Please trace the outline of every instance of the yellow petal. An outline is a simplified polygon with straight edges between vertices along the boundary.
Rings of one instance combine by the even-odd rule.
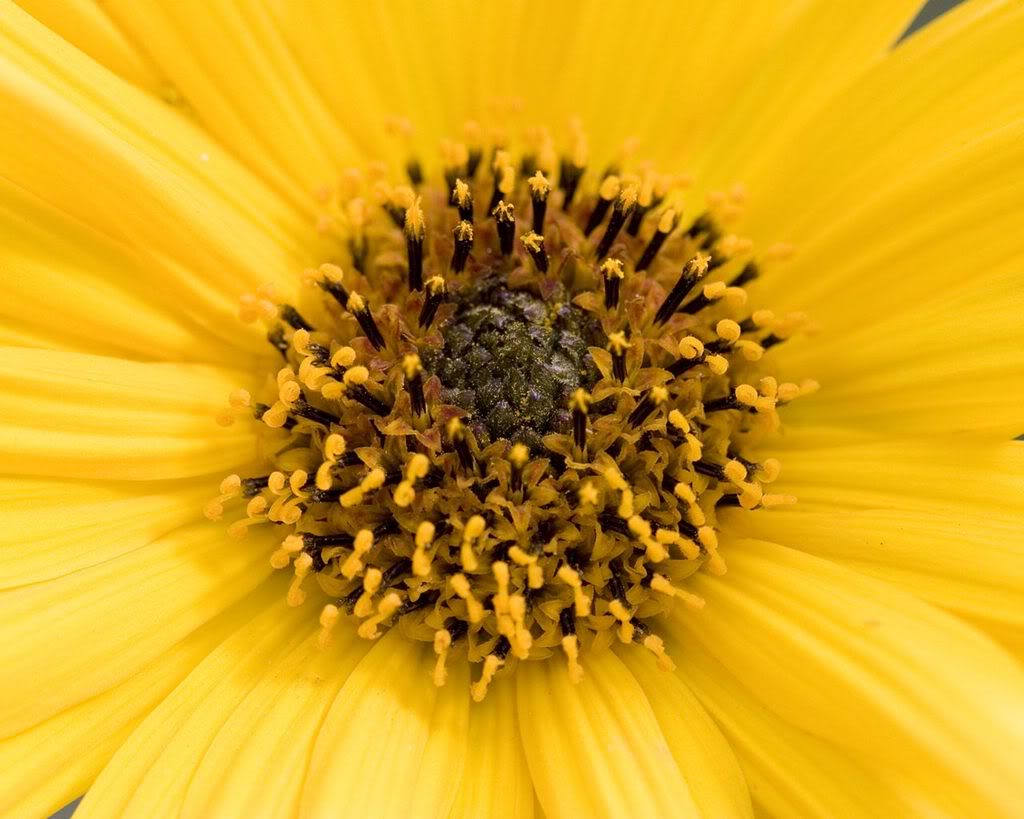
[[[219,319],[235,307],[239,293],[273,281],[286,288],[294,285],[294,274],[318,256],[312,217],[284,202],[185,117],[103,69],[10,3],[0,9],[0,112],[6,122],[19,122],[19,128],[0,131],[0,148],[5,158],[5,177],[60,210],[137,251],[186,298]]]
[[[0,344],[66,349],[123,357],[236,363],[266,348],[264,336],[253,327],[243,326],[225,306],[219,316],[212,317],[187,287],[175,283],[160,265],[149,263],[142,254],[82,224],[9,182],[0,181],[0,219],[5,225],[4,241],[0,248],[0,262],[5,272],[0,310]]]
[[[1019,812],[1017,785],[1020,758],[1024,758],[1024,674],[1017,663],[985,637],[954,618],[876,580],[806,554],[763,541],[742,540],[728,546],[730,573],[719,579],[701,572],[692,579],[694,591],[705,597],[708,609],[700,616],[674,616],[682,642],[696,640],[754,692],[761,702],[795,725],[931,787],[957,808],[958,815],[1013,816]]]
[[[786,152],[786,146],[806,121],[839,91],[875,63],[885,58],[920,6],[918,0],[866,4],[854,0],[815,2],[791,5],[791,23],[775,37],[769,37],[766,52],[751,65],[736,93],[729,96],[722,116],[707,121],[698,117],[701,140],[689,139],[697,155],[692,168],[699,188],[743,182],[751,165]],[[720,51],[716,63],[731,60],[731,49],[725,61]]]
[[[583,681],[573,685],[563,663],[552,660],[523,663],[516,673],[520,728],[533,783],[545,814],[551,817],[606,816],[699,816],[698,810],[642,687],[611,650],[587,656]]]
[[[301,815],[305,817],[336,817],[340,805],[351,816],[398,817],[446,817],[454,802],[467,753],[469,695],[467,670],[465,663],[454,663],[446,686],[437,689],[431,681],[432,655],[428,644],[411,641],[394,628],[382,637],[350,675],[327,714],[318,737],[302,795]]]
[[[252,459],[255,453],[255,427],[250,423],[238,423],[227,429],[218,426],[214,418],[232,390],[247,383],[250,376],[203,365],[140,363],[83,354],[5,347],[0,349],[0,384],[6,397],[0,406],[0,471],[11,473],[109,479],[169,479],[227,470]]]
[[[935,811],[913,810],[911,785],[904,776],[895,782],[888,780],[880,770],[835,745],[794,726],[763,705],[752,692],[758,685],[757,679],[745,686],[698,644],[686,638],[682,644],[667,635],[674,655],[681,658],[676,673],[697,696],[719,726],[742,765],[755,804],[761,813],[773,816],[819,816],[862,817],[928,815]]]
[[[3,671],[0,724],[5,735],[12,735],[126,680],[201,625],[245,596],[271,572],[266,557],[273,547],[268,536],[253,535],[245,544],[230,543],[222,528],[207,521],[174,531],[149,545],[112,560],[48,582],[39,583],[0,593],[0,648]]]
[[[857,207],[864,196],[899,181],[902,174],[919,163],[926,163],[975,138],[1017,120],[1024,111],[1024,54],[1018,46],[1024,36],[1024,9],[1017,2],[994,1],[963,4],[907,40],[819,110],[776,150],[757,155],[757,167],[748,167],[741,180],[750,190],[750,214],[745,226],[757,237],[800,242],[829,223],[828,217]]]
[[[747,784],[732,748],[694,694],[676,675],[657,669],[653,656],[637,647],[631,646],[622,650],[619,655],[643,689],[652,708],[678,767],[685,777],[700,815],[710,817],[753,817]]]
[[[937,606],[951,610],[1019,651],[1024,645],[1024,443],[1009,441],[994,445],[882,440],[825,449],[813,441],[801,447],[799,434],[787,439],[778,491],[797,495],[798,505],[756,514],[731,512],[722,520],[729,531],[799,544],[801,549],[838,562],[893,584]]]
[[[100,816],[145,817],[179,815],[190,781],[199,763],[224,724],[247,695],[299,645],[309,640],[312,623],[310,609],[286,607],[278,584],[278,598],[213,650],[141,723],[106,766],[88,792],[77,813],[81,817]]]
[[[101,769],[140,722],[225,637],[249,621],[275,598],[280,599],[280,586],[269,588],[266,584],[231,608],[162,653],[150,664],[119,685],[68,709],[13,737],[0,741],[0,768],[5,772],[0,781],[0,803],[24,816],[47,816],[85,792]]]
[[[208,127],[230,149],[281,190],[301,202],[322,186],[333,183],[342,164],[353,159],[354,151],[336,114],[351,112],[350,105],[332,111],[310,85],[294,52],[283,42],[268,11],[262,5],[184,0],[172,4],[149,5],[127,2],[106,3],[107,10],[124,30],[141,42]]]
[[[44,0],[17,0],[18,4],[42,23],[100,63],[134,84],[154,94],[167,95],[171,90],[146,57],[118,28],[96,0],[66,0],[58,4]]]
[[[357,637],[354,623],[338,622],[331,646],[321,649],[314,623],[296,625],[311,635],[288,653],[273,658],[253,688],[224,721],[204,755],[193,754],[194,774],[188,786],[181,815],[199,817],[239,815],[254,816],[296,816],[305,775],[321,724],[339,689],[372,644]],[[179,763],[188,766],[187,757]]]
[[[812,373],[823,388],[787,415],[787,421],[855,426],[892,434],[950,435],[966,432],[985,435],[990,442],[1015,437],[1024,426],[1024,350],[1024,325],[1019,318],[1024,308],[1024,251],[997,266],[1006,273],[972,281],[970,287],[906,308],[892,319],[872,322],[870,331],[858,330],[799,343],[786,358],[787,373]]]
[[[469,750],[458,795],[450,815],[451,819],[482,817],[505,817],[509,819],[531,819],[534,814],[534,791],[519,736],[514,677],[498,677],[490,687],[484,700],[471,706],[469,714],[468,744]]]
[[[115,558],[147,545],[173,529],[197,519],[197,512],[211,496],[211,486],[204,482],[166,483],[91,482],[0,476],[0,495],[3,499],[0,528],[0,590],[53,579]]]

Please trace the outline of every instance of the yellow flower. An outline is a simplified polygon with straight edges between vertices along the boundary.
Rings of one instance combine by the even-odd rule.
[[[42,816],[87,790],[80,816],[792,816],[1017,815],[1024,749],[1024,451],[1012,438],[1024,428],[1024,232],[1024,6],[973,0],[893,49],[917,2],[810,3],[385,5],[302,2],[4,2],[0,7],[0,271],[0,483],[4,484],[0,594],[0,809],[15,816]],[[547,340],[527,371],[553,390],[510,410],[480,397],[487,385],[519,390],[471,338],[462,369],[443,360],[492,291],[529,316],[485,352],[537,330]],[[592,352],[558,371],[554,356],[576,345]],[[471,281],[505,274],[493,291]]]

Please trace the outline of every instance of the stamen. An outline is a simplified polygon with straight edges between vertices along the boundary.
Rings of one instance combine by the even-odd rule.
[[[588,221],[584,231],[585,235],[589,237],[603,221],[614,200],[619,196],[621,185],[619,178],[613,175],[605,177],[598,192],[598,199]]]
[[[532,232],[544,236],[544,224],[548,197],[551,190],[551,184],[539,169],[528,181],[532,205]]]
[[[512,254],[515,231],[515,207],[501,199],[492,211],[496,221],[501,253],[504,257]]]
[[[698,253],[686,263],[677,281],[657,312],[654,321],[658,324],[663,324],[671,317],[686,296],[707,271],[709,258],[706,254]]]
[[[530,254],[538,270],[542,274],[546,274],[548,270],[548,257],[544,247],[544,237],[532,231],[521,237],[521,242]]]
[[[440,306],[447,298],[447,288],[444,279],[439,276],[435,276],[428,280],[426,285],[427,295],[418,319],[419,326],[424,329],[429,329]]]
[[[604,235],[597,247],[595,256],[599,259],[604,258],[608,253],[613,243],[624,225],[626,220],[635,208],[637,199],[637,189],[635,185],[629,185],[624,188],[616,200],[613,211]]]
[[[675,228],[678,220],[676,212],[669,208],[664,211],[659,221],[656,231],[645,248],[635,268],[637,272],[645,271],[650,267],[665,241]]]
[[[408,258],[408,284],[410,290],[423,290],[423,245],[425,234],[425,225],[423,212],[420,204],[421,200],[417,198],[412,206],[406,211],[404,225]]]
[[[619,303],[621,283],[624,277],[622,262],[617,259],[606,259],[602,264],[600,269],[604,282],[605,299],[604,304],[606,309],[613,310],[617,308]]]
[[[470,221],[463,220],[458,223],[453,230],[454,242],[454,248],[451,266],[455,273],[463,273],[473,245],[474,237],[473,227]]]

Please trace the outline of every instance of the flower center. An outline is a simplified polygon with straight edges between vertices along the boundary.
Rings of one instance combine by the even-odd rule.
[[[541,447],[544,434],[569,431],[568,400],[577,388],[591,389],[600,376],[589,355],[588,345],[606,343],[599,323],[584,311],[570,303],[562,287],[547,300],[525,289],[512,290],[499,272],[475,282],[455,295],[456,312],[440,327],[444,344],[439,348],[426,347],[422,355],[426,368],[438,375],[442,386],[441,402],[458,406],[467,412],[467,423],[480,445],[485,446],[498,439],[521,442],[533,451]]]
[[[262,403],[237,390],[222,421],[251,410],[262,424],[271,461],[263,474],[227,477],[205,513],[219,519],[229,501],[244,500],[246,513],[228,528],[237,537],[256,524],[276,524],[284,533],[270,563],[294,573],[287,601],[300,606],[313,576],[327,598],[320,615],[322,641],[347,622],[368,640],[396,627],[409,639],[430,641],[437,655],[434,682],[443,685],[449,660],[480,665],[471,694],[480,700],[498,671],[561,649],[573,680],[583,675],[581,656],[616,639],[641,644],[672,668],[657,632],[659,617],[675,604],[700,609],[704,601],[686,589],[687,577],[699,570],[725,572],[716,532],[719,507],[757,510],[793,499],[764,490],[780,471],[777,460],[752,455],[779,427],[778,409],[817,385],[780,383],[764,369],[764,356],[796,331],[802,318],[748,308],[745,288],[770,258],[727,230],[730,197],[716,196],[711,207],[683,226],[678,182],[643,165],[635,173],[612,166],[600,175],[587,169],[585,142],[578,131],[559,160],[545,131],[536,132],[516,163],[508,149],[484,145],[475,129],[467,142],[445,145],[443,173],[429,182],[418,159],[407,166],[414,187],[390,185],[379,168],[347,174],[322,224],[339,236],[339,261],[305,272],[306,296],[288,304],[267,288],[242,298],[242,319],[264,321],[279,364]]]

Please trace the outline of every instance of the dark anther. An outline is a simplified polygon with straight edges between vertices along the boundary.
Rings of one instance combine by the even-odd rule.
[[[722,465],[698,461],[694,461],[692,464],[693,469],[698,473],[722,481],[726,480],[724,469]]]
[[[705,403],[704,408],[705,415],[712,412],[739,409],[743,406],[736,397],[735,392],[728,395]]]
[[[474,239],[474,233],[472,223],[466,220],[462,220],[453,228],[454,248],[451,266],[454,272],[461,273],[464,269],[472,248]]]
[[[701,292],[694,299],[678,308],[676,312],[692,315],[696,314],[710,305],[716,300],[713,298],[709,298],[705,293]]]
[[[740,287],[745,285],[756,279],[760,276],[760,267],[753,261],[749,261],[742,269],[738,275],[730,282],[730,286]]]
[[[424,178],[421,164],[417,158],[411,158],[406,165],[406,171],[413,186],[418,186],[422,184]]]
[[[299,398],[292,406],[289,411],[292,415],[306,419],[322,425],[329,428],[332,424],[340,425],[341,419],[336,415],[312,406],[302,398]]]
[[[472,224],[474,213],[474,205],[472,193],[469,185],[464,182],[460,179],[456,179],[451,186],[451,204],[457,208],[460,221],[464,221]]]
[[[625,191],[616,199],[612,214],[605,232],[596,250],[596,257],[600,259],[606,256],[622,228],[627,218],[636,205],[636,195],[635,188],[630,188]]]
[[[308,331],[313,331],[314,329],[299,313],[293,306],[286,304],[280,305],[280,318],[295,329],[302,329]]]
[[[521,241],[526,248],[540,273],[545,274],[548,270],[548,256],[544,246],[544,237],[534,232],[530,232],[521,237]]]
[[[322,490],[314,488],[310,495],[310,500],[315,503],[336,503],[344,491],[340,489],[334,489]]]
[[[423,368],[418,354],[407,355],[403,360],[403,366],[405,373],[405,386],[410,396],[412,411],[417,415],[423,414],[426,410],[426,402],[423,387]]]
[[[655,323],[663,323],[671,317],[686,296],[693,288],[704,274],[706,267],[706,258],[698,255],[686,263],[677,281],[657,312],[655,318]]]
[[[402,533],[401,526],[392,518],[388,518],[377,526],[373,531],[374,539],[379,541],[384,538]]]
[[[319,283],[320,288],[333,297],[342,307],[347,308],[350,297],[349,291],[340,282],[327,279],[322,279]],[[404,212],[402,212],[402,218],[404,221]],[[403,225],[400,221],[399,226]]]
[[[567,211],[571,205],[579,186],[580,181],[585,171],[585,167],[576,165],[569,159],[563,159],[560,164],[559,188],[564,192],[562,204],[563,211]]]
[[[512,254],[515,230],[515,206],[502,200],[492,209],[492,215],[496,218],[501,254],[506,257]]]
[[[570,636],[576,634],[576,618],[574,606],[568,606],[561,611],[559,615],[559,620],[561,631],[564,636]]]
[[[262,420],[263,415],[270,409],[269,405],[261,403],[257,403],[253,405],[253,414],[256,420]],[[294,428],[296,424],[295,419],[289,416],[285,421],[282,428],[286,430],[290,430]]]
[[[609,310],[617,309],[619,302],[621,284],[624,274],[621,261],[616,259],[608,259],[601,266],[600,271],[604,280],[605,308]]]
[[[679,376],[705,361],[706,357],[706,353],[703,353],[693,358],[680,357],[668,367],[669,372],[675,377]]]
[[[269,476],[262,477],[254,477],[243,479],[241,483],[241,493],[243,498],[250,498],[256,495],[269,485]]]
[[[544,235],[544,224],[548,198],[551,188],[550,183],[539,170],[535,175],[529,178],[528,182],[532,205],[532,228],[535,234]]]
[[[424,592],[414,601],[408,599],[403,602],[397,612],[398,617],[432,606],[436,603],[440,596],[440,591],[436,589],[432,589]]]
[[[383,207],[394,223],[400,229],[404,227],[405,219],[405,209],[390,201],[383,202]]]
[[[380,589],[386,589],[390,587],[403,577],[409,574],[411,567],[411,560],[407,558],[401,558],[386,569],[382,574]]]
[[[616,560],[609,564],[610,577],[609,580],[609,589],[612,593],[613,598],[625,603],[627,602],[625,594],[625,589],[622,580],[622,574],[623,570],[620,561]]]
[[[660,250],[671,231],[662,231],[660,224],[658,229],[651,238],[645,248],[635,269],[638,271],[644,271],[648,269]]]
[[[423,290],[423,252],[425,229],[422,220],[411,223],[407,220],[405,228],[408,262],[408,283],[410,290]]]
[[[267,335],[267,339],[270,343],[284,358],[287,363],[288,355],[290,348],[289,342],[285,339],[283,327],[277,325],[274,329],[270,330]]]
[[[628,225],[626,229],[628,234],[633,237],[638,236],[643,220],[646,215],[650,210],[653,205],[643,206],[638,204],[633,211]]]
[[[639,402],[627,419],[627,423],[632,426],[639,426],[648,418],[655,408],[657,403],[656,399],[653,394],[653,390],[648,390],[643,393]]]
[[[478,148],[471,148],[468,154],[466,170],[467,177],[470,179],[474,178],[481,162],[483,157],[483,152]]]
[[[613,200],[604,198],[599,196],[598,200],[586,224],[585,231],[585,235],[589,236],[602,222],[610,209]]]
[[[510,640],[502,634],[498,639],[491,653],[501,659],[505,659],[511,648]]]
[[[765,351],[781,343],[784,339],[774,334],[770,334],[759,342],[760,345]]]
[[[627,522],[614,513],[603,513],[597,516],[597,520],[605,531],[609,531],[628,536],[630,534]]]
[[[376,397],[363,385],[349,385],[346,392],[347,396],[358,402],[376,415],[384,416],[390,413],[391,407]]]
[[[335,547],[342,547],[346,548],[351,547],[354,541],[354,537],[347,533],[340,533],[325,534],[319,535],[312,533],[301,533],[304,549],[308,550],[315,549],[321,549]]]
[[[465,636],[468,631],[468,622],[453,617],[446,620],[444,626],[449,633],[453,644],[458,640]]]
[[[472,474],[476,472],[476,463],[469,445],[464,426],[458,419],[452,419],[448,427],[448,434],[453,447],[458,457],[461,466],[463,470]]]
[[[701,244],[701,248],[707,248],[714,244],[721,236],[720,230],[716,226],[712,217],[708,212],[704,212],[697,218],[687,231],[688,236],[695,239],[699,236],[704,235]]]
[[[444,279],[438,276],[433,276],[426,284],[427,295],[419,316],[419,326],[424,329],[429,328],[435,317],[438,308],[447,296],[447,289]]]
[[[727,495],[723,495],[716,503],[716,508],[740,507],[740,494],[729,494]]]
[[[356,604],[364,592],[362,583],[357,583],[354,588],[338,600],[338,607],[344,610],[351,615]]]
[[[580,387],[574,393],[569,402],[569,407],[571,411],[574,443],[581,452],[586,453],[587,427],[588,413],[591,396]]]
[[[348,303],[348,308],[357,320],[371,344],[379,351],[385,347],[385,340],[378,327],[366,302],[357,294],[351,294]]]

